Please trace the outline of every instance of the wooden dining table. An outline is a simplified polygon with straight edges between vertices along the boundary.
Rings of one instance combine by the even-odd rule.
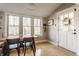
[[[0,46],[1,45],[5,42],[0,42]]]
[[[20,41],[23,41],[23,38],[35,37],[33,38],[36,39],[39,37],[37,36],[24,36],[22,37],[12,37],[0,38],[0,45],[5,44],[3,43],[7,40],[5,39],[15,39],[20,38]]]
[[[3,42],[6,42],[6,39],[15,39],[20,38],[21,43],[23,40],[23,38],[33,37],[33,36],[25,36],[23,37],[12,37],[0,38],[0,46],[5,43]],[[39,36],[35,36],[34,35],[34,39],[37,39],[38,37]]]

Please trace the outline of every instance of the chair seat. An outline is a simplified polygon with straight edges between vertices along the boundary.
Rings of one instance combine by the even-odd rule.
[[[29,46],[33,43],[31,42],[27,42],[22,44],[25,45],[26,43],[26,46]]]
[[[0,50],[0,56],[3,56],[3,54]]]
[[[3,53],[1,49],[0,52],[0,56],[3,56]]]
[[[17,44],[12,44],[8,46],[10,47],[8,48],[13,49],[18,47]]]

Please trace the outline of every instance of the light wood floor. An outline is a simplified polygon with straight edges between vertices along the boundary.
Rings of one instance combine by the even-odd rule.
[[[36,56],[76,56],[76,54],[63,48],[58,47],[47,42],[46,43],[42,43],[36,44]],[[26,56],[33,56],[33,54],[30,48],[28,48],[26,52]],[[17,54],[16,50],[14,50],[10,52],[10,56],[17,56]],[[23,52],[21,50],[21,56],[23,56]]]

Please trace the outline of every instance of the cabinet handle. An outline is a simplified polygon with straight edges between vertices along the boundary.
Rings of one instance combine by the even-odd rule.
[[[73,34],[77,34],[75,31]]]

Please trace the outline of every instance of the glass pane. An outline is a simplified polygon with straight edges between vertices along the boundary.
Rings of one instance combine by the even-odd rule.
[[[74,30],[74,21],[75,23],[74,18],[74,14],[75,13],[71,12],[70,11],[69,16],[71,23],[69,27],[70,30]]]
[[[9,25],[19,25],[19,17],[17,16],[9,16]]]
[[[64,19],[62,14],[61,16],[60,14],[59,19],[62,20]]]
[[[63,15],[60,15],[59,18],[59,29],[62,30],[63,28],[63,19],[64,21]]]
[[[41,26],[41,19],[34,19],[34,26]]]
[[[35,36],[40,35],[41,35],[41,30],[40,32],[41,28],[39,27],[34,27],[34,36],[37,35]]]
[[[19,17],[17,16],[15,16],[15,20],[14,18],[15,24],[13,25],[19,25]]]
[[[73,18],[74,17],[74,13],[72,12],[70,13],[69,14],[69,18]]]
[[[9,25],[13,25],[14,23],[14,16],[9,16]]]
[[[23,36],[31,36],[31,27],[23,27]]]
[[[64,14],[64,18],[68,18],[68,14],[66,14],[68,13]]]
[[[66,25],[64,24],[69,22],[68,21],[66,22],[67,21],[62,21],[63,23],[63,29],[61,30],[68,31],[68,25]],[[69,14],[67,13],[65,14],[64,15],[64,20],[69,18]]]
[[[19,29],[20,28],[16,27],[9,26],[9,32],[8,30],[9,36],[18,36],[19,34]]]
[[[31,18],[29,18],[23,17],[23,25],[26,26],[31,26]]]

